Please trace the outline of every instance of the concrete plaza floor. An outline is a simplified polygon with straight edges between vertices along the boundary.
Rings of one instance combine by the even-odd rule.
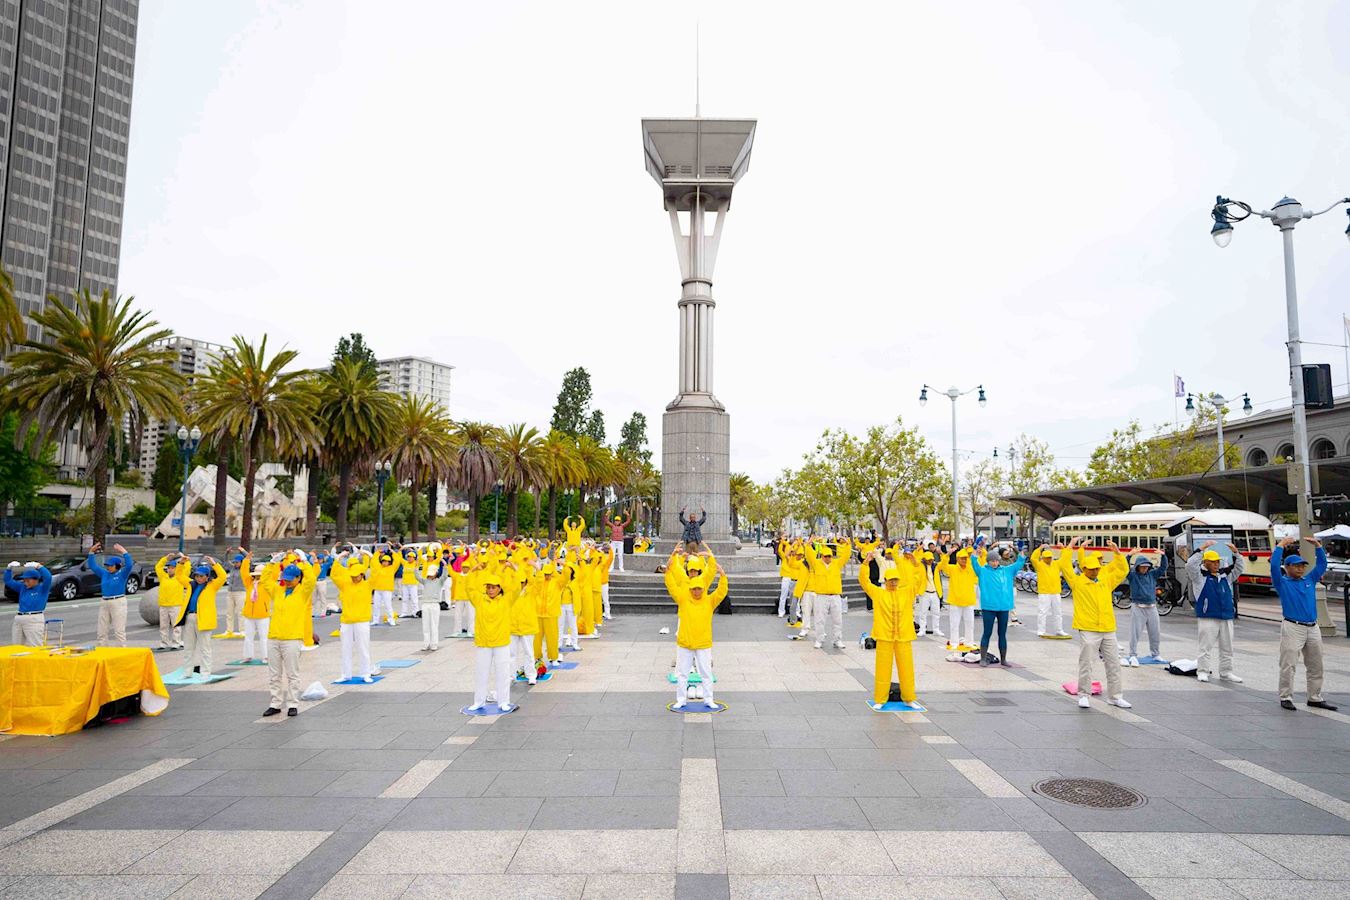
[[[923,713],[874,713],[868,706],[873,656],[855,643],[870,618],[857,612],[846,617],[847,651],[819,651],[788,638],[782,619],[740,615],[717,617],[714,661],[724,713],[681,716],[668,711],[673,638],[657,634],[674,616],[620,618],[569,658],[581,665],[531,689],[512,692],[520,711],[493,719],[464,717],[472,680],[471,641],[451,639],[424,655],[417,621],[375,630],[375,659],[421,659],[372,686],[334,687],[328,700],[302,704],[299,717],[264,719],[266,669],[222,669],[239,654],[239,641],[214,641],[217,669],[239,673],[226,683],[175,689],[166,713],[58,738],[0,737],[0,897],[477,897],[669,897],[1254,898],[1350,897],[1350,715],[1306,710],[1286,712],[1274,700],[1276,627],[1239,622],[1236,667],[1245,684],[1200,684],[1153,666],[1125,670],[1128,712],[1097,702],[1083,711],[1058,686],[1076,673],[1077,641],[1038,641],[1029,625],[1012,627],[1010,658],[1025,668],[983,669],[947,662],[940,642],[925,637],[914,645]],[[1043,797],[1032,786],[1056,775],[1100,778],[1135,789],[1148,799],[1136,810],[1094,810]],[[1350,642],[1340,637],[1327,642],[1328,697],[1350,700]],[[1164,621],[1163,656],[1194,657],[1195,620],[1177,612]],[[303,682],[338,677],[336,640],[302,656]],[[69,635],[91,630],[94,603],[65,607]],[[153,644],[156,632],[134,623],[133,643]],[[161,670],[174,669],[182,654],[161,654]]]

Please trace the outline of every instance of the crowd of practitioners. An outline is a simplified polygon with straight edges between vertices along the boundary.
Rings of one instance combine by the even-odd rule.
[[[609,573],[622,569],[624,519],[604,517],[609,541],[590,540],[580,516],[564,521],[564,540],[547,542],[527,538],[407,547],[388,541],[365,550],[346,543],[315,552],[299,548],[255,558],[246,548],[229,548],[221,559],[168,554],[154,564],[159,581],[159,649],[187,651],[182,671],[209,681],[213,667],[212,637],[243,637],[243,663],[269,665],[269,716],[298,712],[301,652],[319,642],[320,621],[337,612],[342,680],[370,683],[378,675],[369,650],[372,627],[400,627],[420,618],[424,652],[439,650],[441,613],[451,611],[451,635],[474,640],[476,685],[470,711],[511,710],[510,685],[517,677],[531,684],[584,639],[596,638],[610,613]],[[1089,708],[1096,659],[1105,668],[1105,702],[1126,709],[1112,594],[1126,583],[1132,600],[1127,665],[1139,665],[1138,644],[1146,637],[1152,659],[1161,653],[1156,599],[1157,578],[1167,570],[1141,554],[1132,561],[1112,542],[1108,561],[1076,540],[1065,547],[1040,545],[1026,558],[1015,547],[976,540],[949,544],[810,537],[776,542],[781,584],[778,614],[800,629],[796,637],[843,649],[844,566],[858,559],[858,580],[874,612],[869,636],[876,648],[875,706],[889,701],[892,672],[896,674],[902,702],[916,701],[911,642],[930,633],[945,640],[949,660],[1009,667],[1007,631],[1015,616],[1014,577],[1028,562],[1037,575],[1037,635],[1047,639],[1066,639],[1059,598],[1066,583],[1073,599],[1072,627],[1079,635],[1076,702]],[[676,634],[676,708],[684,708],[691,675],[698,673],[704,702],[713,706],[712,613],[728,594],[728,579],[691,524],[665,565],[665,583],[680,616]],[[1316,539],[1313,563],[1289,551],[1294,539],[1282,542],[1271,555],[1272,582],[1284,611],[1279,648],[1279,702],[1292,710],[1295,666],[1305,663],[1308,706],[1335,710],[1322,694],[1323,664],[1314,590],[1326,570],[1326,554]],[[1234,587],[1243,570],[1242,556],[1233,545],[1230,564],[1208,542],[1192,553],[1180,552],[1198,623],[1197,679],[1242,682],[1233,668]],[[126,644],[126,584],[135,562],[121,544],[98,560],[102,547],[93,546],[87,564],[102,576],[97,641],[110,647]],[[11,636],[14,644],[38,646],[45,642],[45,610],[53,576],[43,565],[15,561],[5,571],[6,585],[19,595]],[[974,612],[983,624],[977,640]]]

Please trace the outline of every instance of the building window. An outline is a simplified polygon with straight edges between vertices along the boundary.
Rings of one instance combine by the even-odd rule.
[[[1254,447],[1248,452],[1246,462],[1247,466],[1252,467],[1262,467],[1268,465],[1269,459],[1265,451],[1259,447]]]
[[[1318,440],[1313,443],[1310,449],[1310,455],[1313,460],[1321,460],[1334,459],[1337,455],[1335,444],[1324,438]]]
[[[1289,462],[1293,461],[1295,457],[1293,445],[1290,443],[1285,443],[1280,446],[1276,453],[1277,461]]]

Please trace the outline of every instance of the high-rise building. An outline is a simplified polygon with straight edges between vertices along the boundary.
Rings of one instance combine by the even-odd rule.
[[[177,336],[156,342],[155,346],[172,348],[177,352],[176,369],[187,379],[189,387],[227,350],[226,346],[183,337]],[[138,466],[146,482],[152,476],[160,450],[165,441],[173,441],[179,423],[171,420],[165,421],[151,418],[146,425],[138,458]]]
[[[87,287],[95,296],[106,289],[116,295],[122,221],[139,0],[0,0],[0,261],[13,278],[18,306],[27,317],[40,310],[49,294],[65,297]],[[58,451],[58,466],[67,477],[83,476],[83,459],[77,441],[66,440]],[[29,338],[40,338],[39,327],[29,322]]]
[[[381,385],[384,389],[407,396],[422,397],[439,406],[442,412],[448,415],[450,410],[451,373],[455,367],[420,357],[401,357],[377,361],[380,374]]]

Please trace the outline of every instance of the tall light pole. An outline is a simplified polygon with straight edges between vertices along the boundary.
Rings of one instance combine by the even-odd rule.
[[[953,539],[959,539],[959,483],[957,438],[956,401],[961,397],[977,391],[979,405],[983,408],[988,403],[983,385],[964,391],[952,386],[944,393],[952,401],[952,489]],[[919,398],[920,405],[925,406],[927,402],[929,386],[924,383]]]
[[[1214,409],[1216,416],[1216,427],[1219,452],[1218,459],[1218,468],[1220,472],[1226,471],[1226,449],[1223,432],[1225,407],[1228,400],[1222,395],[1217,393],[1205,394],[1195,394],[1187,393],[1185,410],[1192,415],[1197,414],[1198,410],[1194,402],[1198,399],[1202,405],[1209,405]],[[1244,393],[1241,397],[1243,404],[1242,410],[1245,415],[1251,415],[1253,407],[1248,394]]]
[[[1310,500],[1312,485],[1309,445],[1307,429],[1293,242],[1293,230],[1300,221],[1321,215],[1343,204],[1350,204],[1350,197],[1342,198],[1321,211],[1306,211],[1297,200],[1285,196],[1270,210],[1255,210],[1247,203],[1218,196],[1210,215],[1214,221],[1210,235],[1221,249],[1231,242],[1235,224],[1255,215],[1270,221],[1282,233],[1286,308],[1288,329],[1287,341],[1296,459],[1291,475],[1290,493],[1296,493],[1299,534],[1304,542],[1311,533]],[[1324,635],[1335,635],[1335,627],[1330,618],[1325,599],[1320,599],[1318,608],[1320,628]],[[1350,226],[1345,233],[1350,239]]]
[[[1009,489],[1012,490],[1012,479],[1014,475],[1018,452],[1015,444],[1010,443],[1006,451],[1009,468]],[[1018,522],[1015,512],[1010,512],[1011,521],[1009,529],[1012,538],[1016,539]],[[996,446],[993,451],[993,458],[998,459],[998,449]]]
[[[375,463],[375,476],[377,483],[377,526],[375,539],[378,543],[383,540],[383,513],[385,485],[391,476],[392,465],[389,459]]]
[[[189,431],[185,426],[180,425],[176,433],[181,458],[184,465],[184,470],[181,491],[178,552],[183,555],[185,547],[186,509],[187,491],[190,474],[190,466],[192,458],[199,446],[202,435],[201,430],[195,426]],[[216,539],[223,539],[221,535]]]

